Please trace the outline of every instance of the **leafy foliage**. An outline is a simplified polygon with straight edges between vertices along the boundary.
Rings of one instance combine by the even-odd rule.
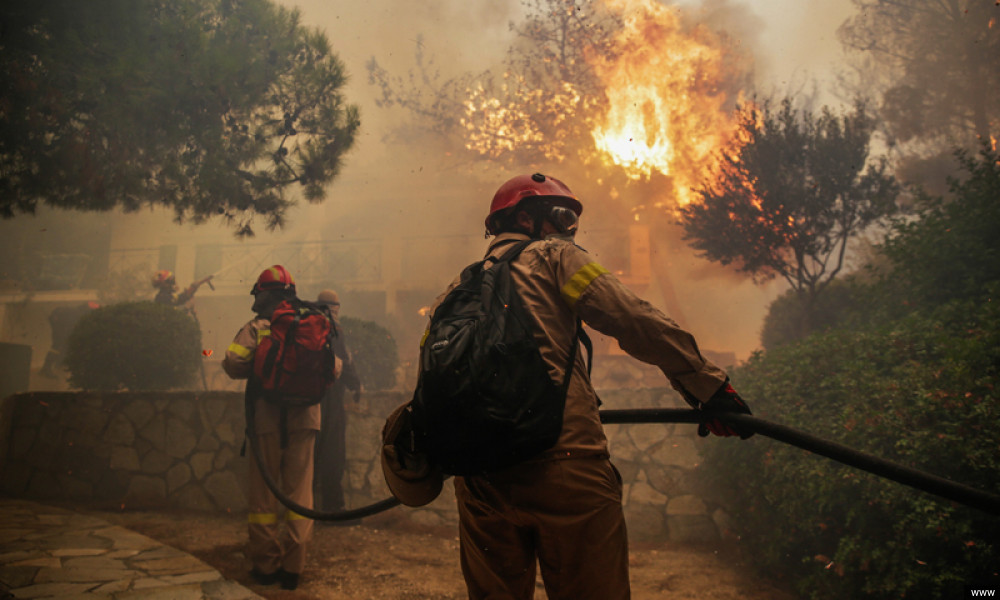
[[[756,414],[884,458],[1000,494],[999,433],[990,424],[1000,418],[1000,397],[997,393],[1000,359],[1000,312],[995,303],[955,303],[929,318],[915,316],[868,332],[839,330],[758,355],[732,375],[737,386],[753,403]],[[1000,561],[1000,523],[997,518],[757,437],[741,446],[717,444],[710,449],[709,468],[717,471],[720,497],[731,498],[733,514],[757,566],[772,574],[781,574],[793,580],[803,594],[813,598],[950,598],[962,583],[992,578]]]
[[[4,35],[0,40],[0,80],[4,81],[4,102],[0,115],[0,214],[6,217],[33,211],[39,203],[65,208],[102,211],[117,207],[132,211],[151,204],[172,207],[178,220],[201,222],[216,215],[228,220],[242,236],[251,234],[254,216],[264,216],[269,229],[280,226],[289,205],[288,188],[296,184],[310,202],[323,199],[323,186],[337,175],[343,155],[352,145],[359,123],[358,109],[345,103],[340,91],[345,81],[344,69],[322,34],[300,26],[298,14],[264,0],[101,0],[86,3],[58,0],[51,2],[15,4],[4,8]]]
[[[793,290],[787,291],[772,302],[768,308],[761,331],[760,340],[763,348],[768,351],[783,345],[801,340],[806,335],[844,325],[852,321],[857,312],[864,309],[864,301],[867,296],[853,280],[853,277],[849,276],[832,282],[816,300],[811,312],[807,315],[800,296]],[[808,320],[808,330],[802,331],[804,320]]]
[[[202,360],[201,351],[201,331],[194,319],[182,310],[148,301],[117,304],[99,308],[84,316],[71,334],[65,363],[70,372],[69,382],[73,386],[89,390],[122,390],[139,391],[181,388],[192,382]]]
[[[348,317],[341,317],[340,321],[348,347],[352,354],[359,377],[366,390],[383,390],[392,388],[396,382],[396,372],[399,362],[396,342],[388,330],[374,322]]]
[[[1000,493],[1000,433],[993,425],[1000,416],[1000,311],[996,298],[1000,285],[997,193],[1000,174],[995,151],[984,150],[977,161],[960,152],[967,178],[952,182],[953,201],[925,199],[920,218],[898,222],[883,247],[886,264],[870,285],[852,287],[853,305],[829,331],[759,353],[732,374],[736,387],[748,398],[756,414],[875,455],[995,493]],[[726,498],[757,566],[771,575],[783,574],[811,598],[939,598],[959,595],[963,584],[1000,581],[1000,523],[996,517],[755,437],[745,444],[711,446],[705,465],[715,476],[719,498]]]
[[[825,107],[818,116],[795,110],[789,97],[776,109],[766,100],[759,108],[748,106],[740,108],[740,143],[734,151],[721,154],[715,171],[697,191],[701,199],[681,208],[685,239],[706,259],[735,267],[761,283],[780,275],[800,297],[806,319],[802,326],[806,331],[817,298],[842,269],[848,241],[894,211],[898,186],[886,170],[885,160],[868,161],[869,149],[874,122],[863,104],[857,104],[851,113],[838,116]]]
[[[977,158],[962,149],[956,154],[964,171],[963,177],[950,179],[952,199],[924,196],[919,203],[919,218],[899,222],[881,249],[889,264],[879,272],[881,276],[880,287],[886,304],[897,314],[962,298],[982,297],[988,293],[987,283],[1000,281],[1000,153],[985,146]]]

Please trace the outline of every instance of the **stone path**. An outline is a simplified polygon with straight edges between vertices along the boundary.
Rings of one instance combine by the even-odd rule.
[[[219,572],[193,556],[159,543],[147,537],[96,518],[28,501],[0,497],[0,600],[23,599],[97,600],[245,600],[262,598],[236,582],[225,580]]]

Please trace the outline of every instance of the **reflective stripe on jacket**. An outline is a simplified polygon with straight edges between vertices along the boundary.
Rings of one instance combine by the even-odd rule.
[[[270,323],[268,319],[256,318],[245,324],[239,331],[227,349],[222,364],[224,370],[232,379],[248,379],[253,373],[254,355],[261,339],[270,333]],[[314,406],[289,408],[287,412],[288,431],[307,429],[319,430],[321,426],[320,404]],[[280,432],[280,408],[274,404],[258,398],[255,404],[255,422],[257,434]]]

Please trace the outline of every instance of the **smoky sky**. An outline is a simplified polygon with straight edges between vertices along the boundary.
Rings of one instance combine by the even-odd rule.
[[[471,2],[464,0],[436,0],[414,3],[383,0],[361,3],[329,3],[322,0],[281,0],[285,5],[299,7],[305,24],[324,29],[351,74],[347,94],[362,107],[363,133],[339,183],[334,184],[326,213],[330,227],[345,229],[376,229],[392,235],[409,235],[419,232],[479,232],[489,199],[507,175],[488,169],[456,169],[446,158],[447,150],[428,140],[409,149],[386,142],[389,129],[406,124],[409,114],[374,107],[375,90],[367,81],[366,62],[372,58],[392,73],[403,77],[412,66],[417,41],[443,77],[484,70],[499,65],[514,36],[508,24],[521,18],[523,9],[519,0]],[[747,55],[753,67],[754,86],[765,93],[784,93],[812,85],[826,104],[836,102],[829,92],[842,56],[835,29],[852,13],[849,0],[819,1],[739,2],[732,0],[684,1],[674,5],[689,19],[722,31]],[[659,248],[669,252],[675,293],[686,324],[707,348],[734,351],[742,359],[758,346],[759,331],[768,302],[785,288],[779,283],[761,287],[714,264],[699,259],[677,238]],[[478,257],[466,255],[442,266],[441,281],[449,280],[458,264]],[[661,292],[655,285],[644,291],[654,303],[663,304]],[[575,182],[584,190],[586,182]]]
[[[369,84],[366,63],[373,58],[393,74],[403,76],[413,65],[417,43],[443,77],[479,72],[501,64],[514,35],[509,24],[522,18],[524,9],[518,0],[471,2],[467,0],[429,0],[417,2],[382,0],[331,2],[325,0],[279,0],[282,5],[300,10],[303,24],[323,31],[346,67],[349,78],[343,95],[361,109],[362,127],[356,143],[322,205],[302,202],[289,213],[286,229],[273,233],[258,231],[256,244],[309,239],[406,238],[416,236],[453,235],[481,236],[489,201],[497,187],[510,175],[487,165],[455,164],[447,148],[432,138],[402,145],[390,133],[412,117],[399,109],[382,109],[375,104],[378,90]],[[834,32],[850,13],[850,1],[789,0],[739,3],[732,0],[683,1],[675,4],[687,17],[724,31],[752,60],[756,87],[782,91],[815,79],[820,90],[830,86],[842,54]],[[759,332],[768,302],[784,289],[780,284],[760,287],[695,257],[683,244],[673,239],[669,244],[675,291],[683,307],[685,322],[705,348],[733,352],[742,359],[758,346]],[[220,224],[176,225],[167,211],[142,212],[131,215],[115,215],[114,245],[140,247],[169,243],[190,246],[214,240],[233,243],[232,232]],[[482,248],[472,247],[466,254],[447,257],[431,278],[430,286],[445,285],[464,264],[478,258]],[[650,286],[649,299],[657,304],[657,288]]]

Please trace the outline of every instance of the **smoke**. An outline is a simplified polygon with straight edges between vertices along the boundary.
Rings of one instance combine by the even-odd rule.
[[[324,31],[350,75],[343,96],[361,108],[362,130],[325,202],[316,206],[303,201],[289,213],[287,226],[280,232],[261,231],[250,243],[258,248],[311,240],[384,240],[402,249],[398,273],[381,273],[403,281],[403,288],[417,281],[440,290],[466,264],[481,257],[483,220],[495,189],[511,174],[478,164],[457,164],[452,149],[427,136],[405,144],[390,134],[411,121],[404,110],[378,107],[378,90],[369,83],[366,65],[373,57],[389,72],[406,77],[419,44],[441,78],[482,71],[501,64],[514,36],[509,24],[522,18],[524,10],[519,0],[472,2],[465,0],[330,2],[323,0],[279,0],[284,6],[300,9],[303,24]],[[741,87],[779,85],[807,73],[828,81],[830,63],[839,60],[834,32],[846,14],[849,0],[807,4],[795,0],[767,3],[740,3],[733,0],[684,1],[675,6],[691,20],[725,33],[741,53],[737,58],[753,65]],[[683,319],[705,348],[734,352],[743,359],[758,345],[759,330],[768,302],[781,291],[774,287],[759,288],[726,270],[693,256],[678,234],[653,250],[669,253],[671,274]],[[159,248],[173,248],[178,264],[192,264],[195,256],[239,256],[241,245],[223,224],[177,225],[168,211],[155,210],[129,214],[104,214],[98,218],[111,229],[100,244],[148,251],[150,269],[158,268]],[[567,181],[587,204],[580,240],[605,256],[611,255],[589,233],[601,229],[608,214],[627,223],[630,207],[663,201],[653,195],[643,198],[639,187],[592,180],[594,175],[574,165],[557,165],[551,173]],[[249,296],[227,297],[202,287],[196,298],[207,347],[219,352],[250,313]],[[384,292],[397,298],[391,328],[404,352],[413,341],[410,332],[424,327],[416,308],[434,299],[399,288]],[[366,308],[348,295],[343,314],[357,316]],[[652,285],[643,294],[662,306],[667,292]],[[189,269],[178,272],[178,283],[184,288],[197,275]],[[34,226],[31,217],[17,217],[15,226]],[[305,288],[303,298],[320,291]]]

